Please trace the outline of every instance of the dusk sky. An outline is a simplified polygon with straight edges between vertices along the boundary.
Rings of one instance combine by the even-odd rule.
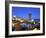
[[[40,19],[40,8],[36,8],[28,7],[12,7],[12,15],[14,16],[18,16],[24,18],[28,18],[28,14],[31,13],[32,15],[32,19]]]

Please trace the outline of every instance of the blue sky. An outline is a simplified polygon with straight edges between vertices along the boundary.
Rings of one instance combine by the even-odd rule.
[[[28,7],[12,7],[12,15],[15,16],[19,16],[23,18],[28,18],[28,14],[31,13],[32,15],[32,19],[40,19],[40,8],[36,8]]]

